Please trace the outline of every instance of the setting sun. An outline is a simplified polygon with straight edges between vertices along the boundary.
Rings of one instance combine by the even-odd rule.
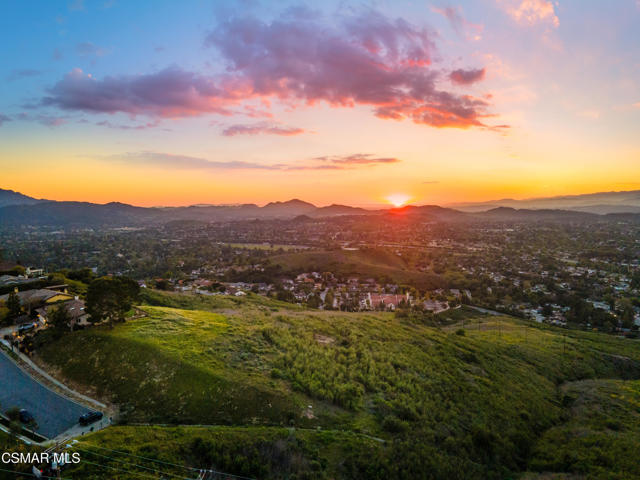
[[[405,194],[399,193],[397,194],[393,194],[386,197],[386,200],[394,206],[396,207],[400,207],[407,203],[409,201],[410,197]]]

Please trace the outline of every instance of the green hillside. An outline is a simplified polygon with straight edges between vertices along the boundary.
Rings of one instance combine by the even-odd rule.
[[[621,479],[632,478],[640,478],[640,463],[637,457],[640,446],[640,381],[602,380],[584,380],[564,385],[561,390],[563,401],[568,408],[566,421],[546,431],[535,445],[530,466],[539,471],[564,471],[595,478]],[[541,477],[532,475],[527,477],[533,479]]]
[[[149,316],[110,328],[95,328],[74,333],[41,348],[40,357],[76,384],[95,387],[97,395],[120,405],[124,422],[229,425],[226,429],[120,427],[92,436],[87,440],[115,450],[122,442],[117,435],[127,435],[127,448],[159,455],[148,435],[175,437],[178,448],[171,453],[174,462],[195,467],[206,463],[235,473],[262,478],[515,478],[521,471],[574,471],[571,463],[556,462],[550,455],[559,438],[554,429],[571,428],[573,387],[589,379],[640,379],[640,346],[637,342],[594,333],[556,330],[505,317],[475,316],[460,324],[438,329],[385,313],[347,313],[300,310],[251,295],[245,299],[218,297],[204,299],[155,293],[146,298],[155,305],[143,307]],[[621,465],[619,478],[633,478],[631,466]],[[622,443],[637,442],[638,434],[629,429]],[[263,466],[264,457],[275,459]]]

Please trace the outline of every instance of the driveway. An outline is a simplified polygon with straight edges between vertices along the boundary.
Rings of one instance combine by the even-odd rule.
[[[37,432],[48,438],[53,438],[77,424],[79,416],[89,411],[87,408],[72,401],[45,387],[23,371],[9,358],[5,352],[0,351],[0,409],[5,412],[12,407],[27,409],[34,417],[38,425]]]

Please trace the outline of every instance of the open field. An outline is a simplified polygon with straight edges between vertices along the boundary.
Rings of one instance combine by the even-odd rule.
[[[386,251],[371,249],[367,250],[334,250],[287,253],[271,257],[271,263],[281,265],[284,270],[295,271],[299,270],[324,272],[329,271],[337,275],[347,276],[352,275],[362,278],[372,277],[377,278],[387,278],[390,283],[410,284],[420,288],[435,288],[442,285],[442,280],[438,275],[409,269],[402,258]]]
[[[252,249],[264,250],[275,251],[282,250],[286,251],[293,250],[308,249],[308,246],[296,245],[281,244],[249,243],[229,243],[225,244],[235,248]]]
[[[153,292],[145,297],[155,305],[142,306],[150,316],[108,328],[98,328],[77,332],[40,349],[41,358],[75,383],[94,387],[98,395],[121,406],[123,421],[139,423],[230,425],[237,430],[153,430],[132,426],[91,436],[103,446],[117,449],[116,432],[131,436],[130,448],[153,448],[146,435],[182,435],[175,462],[201,467],[205,463],[236,473],[267,478],[343,478],[424,478],[424,472],[431,472],[432,478],[509,478],[528,469],[565,471],[563,464],[549,462],[544,455],[547,436],[569,419],[565,388],[588,379],[640,379],[640,345],[633,341],[595,333],[553,329],[509,318],[472,314],[464,329],[456,327],[435,328],[388,313],[345,313],[301,310],[265,299],[218,297],[204,299]],[[252,460],[275,449],[284,453],[265,470]],[[301,428],[320,428],[331,433],[321,436],[298,437]],[[194,443],[193,435],[219,438],[203,451],[201,441]],[[622,465],[620,478],[631,478],[632,468]],[[259,447],[246,439],[255,433]],[[629,430],[630,439],[635,441],[637,434]],[[310,448],[317,441],[324,446]]]

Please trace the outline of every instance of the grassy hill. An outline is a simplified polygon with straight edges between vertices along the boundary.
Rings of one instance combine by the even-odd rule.
[[[386,313],[352,313],[307,311],[252,295],[245,299],[151,293],[146,296],[148,316],[108,329],[97,328],[73,333],[40,349],[40,357],[74,383],[94,388],[97,395],[121,406],[123,421],[134,423],[228,425],[224,427],[119,427],[85,438],[88,443],[117,450],[125,445],[130,453],[159,458],[190,467],[206,466],[258,478],[429,478],[492,479],[513,478],[524,471],[576,473],[575,463],[554,461],[553,453],[567,447],[560,434],[574,435],[571,422],[581,422],[572,390],[593,380],[620,388],[634,384],[620,380],[640,378],[640,343],[595,333],[556,330],[504,317],[469,314],[465,322],[438,329]],[[637,429],[628,428],[618,434],[620,444],[638,441]],[[633,478],[633,465],[621,464],[617,478]],[[582,468],[591,469],[588,458]]]

